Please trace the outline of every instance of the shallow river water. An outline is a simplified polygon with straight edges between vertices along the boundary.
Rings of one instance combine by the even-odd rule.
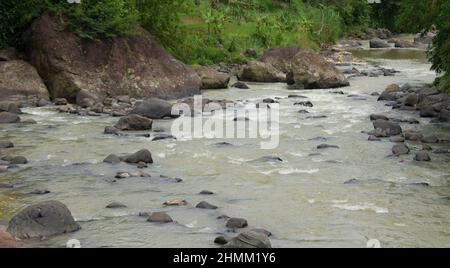
[[[0,182],[14,183],[16,187],[10,190],[0,190],[0,211],[9,216],[28,205],[47,200],[58,200],[67,205],[83,228],[79,232],[52,238],[43,242],[29,241],[28,246],[61,247],[71,238],[78,239],[84,247],[215,247],[213,241],[217,234],[225,231],[225,222],[216,218],[222,214],[246,218],[251,228],[265,228],[273,233],[271,240],[273,247],[366,247],[368,239],[378,239],[383,247],[450,247],[450,200],[442,198],[450,195],[450,168],[448,156],[432,154],[433,162],[419,163],[412,160],[413,154],[399,158],[389,157],[393,145],[390,141],[370,142],[361,131],[374,129],[368,117],[373,112],[400,118],[410,118],[418,114],[406,111],[393,111],[369,94],[382,91],[390,83],[410,83],[431,82],[435,76],[421,51],[409,50],[363,51],[355,54],[385,67],[394,68],[402,72],[393,77],[363,78],[351,78],[351,86],[342,89],[347,95],[332,94],[330,90],[296,91],[288,90],[284,84],[251,84],[251,90],[230,89],[204,92],[203,96],[213,99],[246,100],[257,102],[268,97],[286,97],[290,94],[300,94],[308,97],[314,106],[307,115],[297,113],[305,107],[292,105],[299,99],[280,99],[280,146],[272,150],[260,150],[260,140],[245,139],[239,140],[196,139],[189,141],[164,140],[155,142],[132,134],[124,137],[102,135],[105,126],[114,124],[118,118],[105,117],[82,117],[57,113],[51,108],[25,109],[24,119],[33,118],[39,124],[22,126],[0,126],[0,139],[12,140],[16,145],[8,154],[26,156],[31,163],[21,168],[0,176]],[[117,171],[138,171],[135,167],[123,164],[113,166],[101,162],[110,153],[132,153],[143,148],[150,149],[156,162],[144,171],[151,174],[183,178],[182,183],[167,183],[141,178],[132,178],[114,181],[114,177]],[[162,225],[149,223],[136,215],[142,211],[167,211],[177,223]],[[420,125],[403,125],[404,129],[419,129],[426,133],[449,134],[450,126],[428,124],[428,120],[420,120]],[[285,161],[279,163],[262,163],[250,161],[266,155],[277,155]],[[178,198],[185,199],[190,203],[182,207],[163,207],[162,202]],[[220,207],[215,211],[195,209],[195,205],[202,199]],[[154,122],[154,128],[170,130],[170,119]],[[112,201],[124,203],[128,208],[116,210],[104,209]],[[348,179],[383,180],[374,183],[344,184]],[[322,143],[337,145],[341,148],[317,151],[316,146]],[[33,196],[26,194],[37,189],[51,190],[49,195]],[[202,190],[212,190],[216,195],[204,196],[197,194]],[[235,146],[220,147],[215,144],[225,141]],[[347,94],[359,94],[360,98],[350,98]],[[326,118],[305,118],[326,114]],[[420,186],[419,182],[430,183],[430,187]]]

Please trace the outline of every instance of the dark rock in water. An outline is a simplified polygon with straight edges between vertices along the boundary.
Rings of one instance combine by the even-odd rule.
[[[381,141],[381,139],[373,135],[370,135],[368,139],[370,141]]]
[[[152,140],[152,141],[156,141],[168,139],[176,139],[173,135],[165,134],[157,134],[159,135],[155,135]]]
[[[121,203],[115,202],[113,202],[109,204],[106,207],[106,208],[111,209],[126,208],[127,206]]]
[[[423,138],[423,134],[419,132],[415,131],[412,131],[408,130],[403,133],[403,137],[404,136],[406,140],[411,141],[419,141]]]
[[[212,195],[215,193],[213,192],[208,190],[204,190],[199,193],[201,195]]]
[[[271,244],[270,241],[266,235],[260,233],[252,232],[245,232],[240,234],[236,237],[230,240],[225,246],[227,248],[271,248]]]
[[[193,66],[195,67],[191,67],[196,71],[198,76],[200,77],[201,81],[200,89],[224,89],[228,88],[228,86],[230,79],[230,74],[221,72],[209,67],[205,66]]]
[[[278,102],[271,98],[267,98],[263,100],[263,103],[270,103],[268,104],[272,103],[276,103]]]
[[[301,110],[299,111],[298,112],[298,113],[303,114],[309,114],[309,111],[305,110]]]
[[[1,112],[0,115],[0,124],[6,124],[19,123],[21,121],[20,117],[16,114],[11,113],[7,112]]]
[[[214,243],[216,244],[223,245],[227,244],[230,240],[223,236],[219,236],[215,238]]]
[[[100,101],[99,97],[92,93],[86,90],[82,89],[77,93],[76,98],[76,104],[81,107],[84,108],[86,108],[94,106],[96,103]]]
[[[434,135],[429,135],[431,136],[426,136],[421,139],[422,142],[425,143],[439,143],[439,139],[438,137]]]
[[[232,87],[240,89],[250,89],[250,88],[246,83],[242,82],[237,82],[233,84]]]
[[[308,107],[312,107],[314,106],[312,102],[308,101],[304,101],[302,102],[298,102],[294,103],[294,105],[298,105]]]
[[[110,155],[103,160],[103,162],[113,164],[117,164],[121,162],[121,161],[120,157],[116,156],[118,155],[112,154]]]
[[[379,129],[384,132],[387,136],[393,136],[398,135],[402,133],[402,129],[398,123],[394,123],[389,121],[378,119],[373,122],[373,125],[375,130]]]
[[[120,130],[133,130],[137,131],[146,130],[151,130],[152,128],[153,120],[136,114],[130,114],[132,115],[125,116],[120,118],[118,122],[114,127]]]
[[[145,150],[141,150],[135,153],[121,158],[124,162],[132,164],[137,164],[141,162],[146,163],[153,163],[152,155],[151,154],[149,150],[143,149]]]
[[[4,149],[7,148],[13,148],[14,146],[14,144],[10,141],[2,141],[4,142],[0,142],[0,148]]]
[[[413,186],[425,187],[429,187],[432,186],[428,183],[424,182],[417,182],[415,183],[409,183],[406,185]]]
[[[146,117],[152,119],[162,119],[166,117],[176,117],[172,115],[172,104],[166,101],[159,99],[155,98],[151,98],[142,102],[142,103],[138,105],[135,109],[130,112],[130,114],[135,114]]]
[[[317,116],[309,116],[305,118],[307,119],[323,119],[328,117],[324,115],[319,115]]]
[[[196,205],[196,208],[203,209],[209,209],[214,210],[218,208],[217,206],[210,204],[209,203],[205,201],[202,201]]]
[[[226,215],[221,215],[216,218],[220,220],[222,219],[225,219],[226,220],[230,219],[230,217]]]
[[[74,232],[82,228],[76,223],[69,210],[65,205],[57,201],[48,201],[27,207],[11,219],[7,231],[17,238],[24,239],[46,237]]]
[[[149,216],[147,220],[148,222],[165,223],[169,223],[173,222],[173,220],[167,213],[163,212],[154,212]]]
[[[272,233],[270,231],[260,228],[257,228],[250,230],[251,232],[260,233],[266,235],[268,237],[272,236]]]
[[[280,157],[276,156],[264,156],[262,157],[261,157],[252,161],[249,162],[283,162],[283,161]]]
[[[22,112],[18,104],[13,102],[9,103],[4,103],[0,102],[0,112],[8,112],[14,114],[22,114]],[[0,87],[1,89],[1,84]]]
[[[397,156],[409,154],[410,150],[405,144],[397,144],[399,145],[395,145],[392,149],[393,154]]]
[[[345,93],[343,91],[339,90],[337,91],[332,91],[329,93],[340,95],[345,95]]]
[[[151,214],[151,212],[139,212],[138,216],[140,217],[149,218]]]
[[[373,121],[378,120],[382,120],[389,121],[389,118],[387,116],[375,114],[371,114],[370,116],[370,120]]]
[[[431,161],[431,159],[429,155],[426,151],[421,151],[417,153],[414,159],[416,161],[422,162],[423,161]]]
[[[339,149],[340,147],[336,145],[322,144],[320,145],[319,146],[318,144],[317,149],[327,149],[332,148]]]
[[[27,194],[32,195],[45,195],[51,193],[51,191],[47,190],[35,190]]]
[[[68,103],[67,99],[63,98],[57,98],[54,100],[54,104],[57,106],[61,106],[68,105]]]
[[[9,183],[0,183],[0,189],[10,189],[14,188],[14,185]]]
[[[391,118],[390,120],[393,122],[397,123],[401,123],[416,124],[420,124],[420,121],[414,118],[401,119],[397,118]]]
[[[234,145],[230,143],[226,142],[222,142],[214,144],[214,146],[219,147],[233,147]]]
[[[380,93],[378,92],[374,92],[369,95],[373,96],[380,96]]]
[[[246,219],[240,218],[231,218],[227,221],[226,226],[228,228],[235,229],[240,228],[244,228],[248,226],[248,223]]]
[[[326,142],[328,139],[324,137],[315,137],[308,140],[311,141],[315,141]]]
[[[42,107],[49,106],[51,103],[48,99],[42,98],[37,102],[37,107]]]
[[[292,95],[288,95],[288,98],[307,98],[307,97],[302,95],[290,94]]]
[[[391,142],[398,143],[403,143],[405,140],[406,139],[402,136],[393,136],[395,137],[391,137],[390,140]]]
[[[104,134],[111,135],[120,135],[120,130],[116,128],[111,126],[107,126],[106,128],[105,126]]]
[[[11,159],[10,164],[16,165],[20,165],[27,164],[28,162],[28,161],[25,157],[21,156],[17,156]]]
[[[449,122],[450,120],[450,111],[446,109],[442,109],[440,113],[439,118],[441,122]]]
[[[433,149],[430,145],[426,144],[422,144],[422,150],[425,151],[432,151]]]
[[[432,118],[438,116],[438,114],[433,107],[425,107],[420,110],[420,117],[427,118]]]

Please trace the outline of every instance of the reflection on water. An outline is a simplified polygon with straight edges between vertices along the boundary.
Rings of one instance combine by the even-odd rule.
[[[425,50],[417,49],[359,49],[355,50],[351,50],[354,56],[364,58],[375,60],[383,59],[396,60],[409,60],[419,62],[424,64],[428,63],[427,53]]]
[[[344,89],[345,93],[361,95],[366,98],[350,98],[345,95],[332,94],[327,90],[289,91],[284,84],[251,84],[251,90],[230,89],[205,91],[204,96],[213,99],[248,100],[256,102],[268,97],[281,97],[280,146],[272,151],[260,150],[260,140],[221,140],[197,139],[190,141],[165,140],[154,142],[135,133],[122,137],[102,135],[105,126],[114,124],[117,119],[108,117],[88,118],[59,114],[48,108],[27,109],[24,119],[34,118],[39,124],[23,126],[0,126],[0,139],[10,139],[18,146],[7,153],[27,156],[31,164],[10,174],[0,174],[0,182],[11,182],[18,186],[12,190],[0,190],[1,200],[14,193],[25,194],[37,189],[48,189],[52,193],[42,196],[22,195],[8,204],[15,212],[29,204],[51,199],[59,200],[68,205],[75,218],[81,221],[82,231],[57,237],[31,245],[61,247],[71,238],[79,239],[84,247],[214,247],[213,241],[217,233],[224,232],[225,221],[216,219],[222,214],[247,218],[251,228],[260,227],[270,230],[274,235],[271,239],[274,247],[365,247],[368,239],[378,239],[383,247],[405,247],[450,246],[450,233],[448,226],[450,219],[449,200],[442,197],[450,196],[448,184],[450,169],[447,155],[434,155],[431,163],[414,163],[412,155],[399,158],[388,157],[393,146],[389,141],[369,142],[361,131],[373,129],[367,115],[373,113],[390,114],[395,117],[412,117],[414,112],[394,111],[369,94],[375,91],[381,92],[390,83],[431,82],[435,76],[429,69],[430,65],[422,61],[424,52],[412,51],[403,58],[395,52],[364,52],[360,53],[380,53],[379,64],[402,71],[397,76],[373,78],[365,77],[351,79],[352,86]],[[143,171],[153,174],[184,178],[182,183],[167,183],[141,178],[114,180],[117,171],[137,171],[136,167],[120,164],[115,167],[101,162],[110,153],[130,153],[144,148],[153,152],[155,163]],[[167,211],[177,223],[165,225],[151,224],[135,215],[142,211]],[[298,114],[300,108],[293,105],[296,100],[285,98],[291,94],[306,95],[314,105],[307,115]],[[450,129],[444,126],[427,125],[427,120],[420,119],[421,124],[404,128],[420,129],[425,133],[446,134]],[[163,202],[177,198],[186,199],[189,204],[183,207],[163,207]],[[196,210],[194,205],[204,200],[219,207],[217,211]],[[284,162],[266,163],[251,161],[267,155],[281,157]],[[122,202],[129,207],[119,210],[109,210],[104,207],[113,201]],[[170,130],[171,121],[157,120],[153,128]],[[316,147],[325,141],[341,148],[318,151]],[[343,184],[355,178],[376,183]],[[204,196],[197,194],[203,190],[212,190],[216,195]],[[215,146],[220,142],[228,142],[234,146]],[[416,182],[427,182],[431,187],[421,185]],[[411,148],[420,148],[419,144],[411,144]],[[328,117],[308,118],[322,115]]]

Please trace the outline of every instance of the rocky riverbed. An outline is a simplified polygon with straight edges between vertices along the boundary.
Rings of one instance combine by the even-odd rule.
[[[173,119],[167,118],[168,103],[156,100],[150,105],[126,96],[113,98],[97,110],[68,105],[64,99],[56,100],[57,106],[21,109],[20,121],[12,114],[6,114],[1,118],[12,122],[0,125],[1,156],[0,185],[0,216],[10,218],[28,206],[57,199],[70,209],[63,229],[50,213],[43,216],[54,230],[71,233],[54,236],[48,233],[22,241],[23,246],[54,247],[64,246],[69,239],[78,239],[84,247],[215,247],[229,242],[228,246],[289,247],[365,247],[368,239],[378,239],[384,247],[406,247],[448,246],[450,242],[446,225],[450,222],[448,181],[449,175],[450,126],[442,119],[448,106],[434,107],[442,100],[423,102],[435,96],[426,84],[432,82],[435,77],[421,50],[395,50],[365,50],[354,53],[371,64],[340,64],[351,86],[337,89],[304,90],[281,83],[240,83],[227,89],[203,91],[204,97],[213,100],[227,100],[242,105],[279,102],[280,106],[280,146],[272,150],[259,150],[260,139],[212,139],[177,140],[169,133]],[[25,230],[9,225],[9,232],[27,234],[18,238],[26,238],[39,231],[31,227]],[[80,93],[76,100],[80,107],[88,107],[94,97]],[[60,211],[67,211],[58,203],[49,203]],[[11,237],[5,237],[10,246],[18,245]],[[22,212],[21,220],[33,214]],[[431,116],[423,116],[423,110],[429,111]],[[294,84],[303,76],[296,74]],[[7,220],[0,221],[6,230]],[[15,218],[14,223],[19,226],[21,221]],[[16,107],[5,107],[12,112]],[[122,117],[131,112],[134,116]]]

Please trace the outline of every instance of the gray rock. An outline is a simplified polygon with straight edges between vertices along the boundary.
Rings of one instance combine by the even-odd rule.
[[[423,134],[419,132],[415,131],[405,131],[403,134],[406,140],[411,141],[419,141],[423,138]]]
[[[308,101],[301,101],[303,102],[298,102],[294,103],[294,105],[298,105],[308,107],[312,107],[314,106],[312,102]]]
[[[28,162],[28,161],[25,157],[21,156],[17,156],[11,159],[10,164],[16,165],[20,165],[27,164]]]
[[[242,82],[237,82],[233,84],[232,87],[240,89],[250,89],[250,88],[246,83]]]
[[[398,135],[402,133],[402,129],[398,123],[394,123],[389,121],[378,119],[380,120],[375,120],[373,123],[375,130],[379,129],[384,132],[389,136],[393,136]]]
[[[422,142],[425,143],[439,143],[439,139],[438,137],[434,135],[429,135],[431,136],[426,136],[421,139]]]
[[[165,223],[169,223],[173,222],[173,220],[167,213],[163,212],[154,212],[149,216],[147,220],[148,222]]]
[[[136,114],[130,114],[132,115],[125,116],[120,118],[118,122],[114,127],[120,130],[134,130],[138,131],[143,130],[151,130],[152,128],[153,120]]]
[[[14,144],[10,141],[3,141],[1,142],[0,143],[0,148],[4,149],[9,148],[13,148],[14,146]]]
[[[423,161],[431,161],[431,159],[429,155],[426,151],[421,151],[417,153],[414,159],[416,161],[422,162]]]
[[[332,148],[339,149],[340,147],[336,145],[322,144],[321,144],[317,146],[317,149],[327,149]]]
[[[403,143],[405,140],[406,139],[402,136],[393,136],[395,137],[391,137],[390,140],[391,142],[398,143]]]
[[[126,208],[127,206],[121,203],[115,202],[113,202],[109,204],[106,207],[106,208],[111,209]]]
[[[203,209],[209,209],[214,210],[218,208],[217,206],[210,204],[209,203],[205,201],[202,201],[196,205],[196,208]]]
[[[199,193],[201,195],[212,195],[215,193],[213,192],[208,190],[204,190]]]
[[[155,98],[151,98],[151,99],[146,100],[138,105],[137,107],[130,112],[130,114],[135,114],[146,117],[152,119],[161,119],[167,117],[175,117],[173,116],[172,115],[172,104],[166,101],[159,99]]]
[[[236,237],[230,240],[225,246],[225,247],[230,248],[271,248],[271,244],[270,241],[266,235],[260,233],[254,232],[245,232],[240,234]]]
[[[76,223],[69,210],[65,205],[57,201],[46,201],[26,208],[13,217],[9,223],[8,232],[17,238],[24,239],[45,237],[74,232],[82,228]]]
[[[407,95],[406,100],[405,98],[404,105],[407,106],[411,106],[413,107],[418,104],[419,100],[419,96],[415,93],[410,93],[412,94]]]
[[[381,139],[373,135],[370,135],[368,139],[370,141],[381,141]]]
[[[231,218],[227,221],[226,226],[228,228],[235,229],[240,228],[244,228],[248,226],[248,223],[246,219],[240,218]]]
[[[4,124],[19,123],[21,121],[20,117],[16,114],[11,113],[7,112],[1,112],[0,115],[0,124]]]
[[[388,48],[391,46],[385,41],[377,38],[375,39],[370,40],[369,44],[370,46],[370,48]]]
[[[128,163],[133,164],[137,164],[141,162],[148,164],[149,163],[153,163],[152,155],[149,150],[144,149],[135,153],[121,158],[122,161]]]
[[[370,116],[370,120],[373,121],[378,120],[382,120],[389,121],[389,118],[387,116],[376,114],[371,114]]]
[[[223,245],[227,244],[230,240],[231,239],[228,239],[224,236],[219,236],[215,238],[214,243],[216,244]]]
[[[117,164],[121,162],[121,158],[114,154],[112,154],[108,156],[103,160],[104,163]]]
[[[106,128],[105,126],[104,134],[111,135],[120,135],[120,133],[119,129],[116,128],[111,126],[107,126]]]
[[[68,104],[68,103],[67,99],[63,98],[57,98],[54,100],[54,104],[57,106],[63,106]]]
[[[394,145],[394,147],[392,149],[393,154],[397,156],[404,155],[405,155],[409,154],[410,150],[405,144],[397,144],[399,145]]]

